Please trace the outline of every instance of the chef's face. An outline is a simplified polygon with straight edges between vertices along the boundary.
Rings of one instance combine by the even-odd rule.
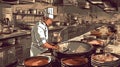
[[[52,23],[53,22],[52,19],[47,19],[46,22],[47,26],[50,26]]]

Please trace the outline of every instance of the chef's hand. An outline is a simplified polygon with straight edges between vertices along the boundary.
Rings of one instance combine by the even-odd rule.
[[[54,48],[52,49],[59,50],[59,46],[57,45],[56,45],[52,47]]]

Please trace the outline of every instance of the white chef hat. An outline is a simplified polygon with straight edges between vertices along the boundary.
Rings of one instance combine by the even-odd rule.
[[[47,8],[46,10],[45,8],[44,17],[49,17],[47,18],[53,19],[54,17],[53,12],[53,8]]]
[[[47,14],[49,13],[45,14],[44,13],[44,17],[49,17],[47,18],[53,19],[54,17],[54,15],[52,14]]]

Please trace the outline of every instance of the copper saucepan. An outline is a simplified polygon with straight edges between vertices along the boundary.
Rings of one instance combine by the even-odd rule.
[[[47,56],[34,56],[36,57],[32,57],[25,59],[24,64],[25,67],[47,67],[45,66],[50,67],[51,65],[51,58]]]

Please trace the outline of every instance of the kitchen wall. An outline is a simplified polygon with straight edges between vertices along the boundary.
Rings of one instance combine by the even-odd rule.
[[[5,17],[10,19],[11,21],[12,19],[12,12],[11,5],[7,4],[4,4],[0,3],[0,19]]]

